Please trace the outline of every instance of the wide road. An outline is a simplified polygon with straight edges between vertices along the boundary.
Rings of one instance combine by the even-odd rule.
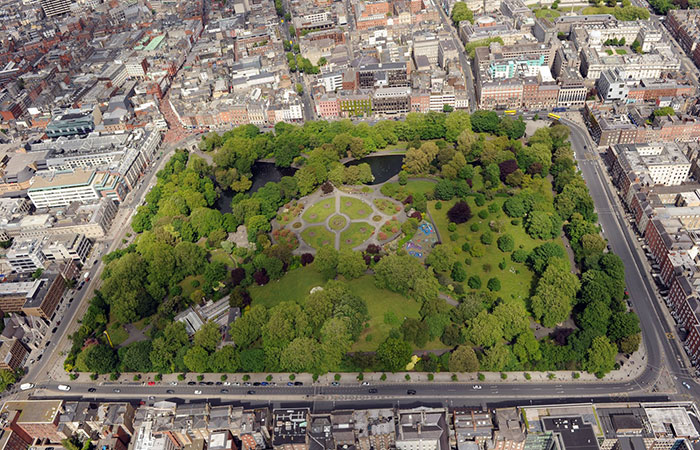
[[[323,386],[319,385],[293,387],[284,385],[266,386],[187,385],[184,381],[175,386],[165,383],[152,386],[145,386],[140,382],[70,383],[71,391],[63,392],[57,389],[58,383],[41,384],[32,393],[32,397],[79,397],[87,399],[112,398],[144,400],[149,397],[160,398],[182,398],[205,399],[215,398],[259,400],[333,400],[411,398],[418,400],[430,399],[444,401],[456,398],[471,399],[523,399],[564,397],[590,399],[603,397],[623,399],[638,395],[648,396],[635,382],[621,383],[535,383],[531,384],[513,383],[481,383],[479,389],[474,389],[471,384],[461,383],[379,383],[363,387],[356,382],[338,386]]]
[[[611,188],[595,145],[590,139],[588,132],[575,123],[562,118],[562,122],[571,128],[571,142],[580,168],[595,204],[600,223],[614,253],[620,256],[625,266],[626,283],[630,296],[630,300],[639,317],[648,360],[647,369],[637,380],[640,384],[650,382],[660,375],[662,368],[666,367],[680,392],[689,393],[700,398],[700,391],[685,367],[680,356],[681,349],[675,339],[666,337],[673,331],[668,325],[663,315],[663,305],[656,294],[655,289],[646,270],[642,257],[636,248],[636,238],[624,213],[616,203],[617,193]],[[684,380],[690,384],[692,388],[690,392],[681,384]]]

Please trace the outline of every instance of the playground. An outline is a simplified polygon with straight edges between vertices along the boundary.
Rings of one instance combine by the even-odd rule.
[[[425,257],[432,247],[438,242],[437,235],[433,226],[431,223],[424,220],[419,224],[418,229],[411,240],[410,240],[405,244],[405,248],[408,254],[423,261]]]

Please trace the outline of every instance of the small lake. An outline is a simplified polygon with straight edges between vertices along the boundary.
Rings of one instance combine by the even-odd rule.
[[[404,155],[380,155],[378,156],[371,156],[348,162],[346,166],[356,165],[364,163],[369,164],[375,181],[367,184],[374,185],[382,183],[401,172]]]
[[[269,182],[279,182],[283,176],[293,176],[297,169],[289,167],[283,168],[276,167],[274,163],[264,162],[255,162],[251,168],[252,176],[252,185],[248,192],[252,194]],[[223,213],[228,213],[232,211],[231,205],[231,201],[235,193],[230,190],[222,190],[216,206]]]

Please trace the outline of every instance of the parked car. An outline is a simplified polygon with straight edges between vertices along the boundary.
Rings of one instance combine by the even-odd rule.
[[[295,381],[294,384],[296,386],[303,386],[303,382],[297,381]]]
[[[339,386],[340,384],[339,382],[335,381],[334,381],[330,384],[333,386]]]
[[[119,388],[115,388],[114,387],[113,392],[118,393],[122,392],[121,391]]]
[[[24,383],[20,385],[20,390],[24,391],[27,390],[32,389],[35,385],[32,383]]]
[[[170,394],[174,394],[174,390],[170,389],[169,389],[165,391],[167,392],[165,393]]]
[[[202,393],[202,391],[200,390],[195,390],[194,393],[196,395],[201,395]]]
[[[255,394],[255,391],[254,390],[251,390],[247,391],[248,396],[249,395],[251,395]]]
[[[196,385],[196,382],[192,381],[188,382],[187,383],[188,386]]]
[[[224,393],[229,393],[229,390],[225,388],[223,389],[221,389],[220,392],[226,394]]]

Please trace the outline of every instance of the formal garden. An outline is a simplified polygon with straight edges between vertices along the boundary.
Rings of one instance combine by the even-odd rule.
[[[169,372],[264,372],[404,371],[415,353],[422,357],[411,370],[438,372],[584,370],[602,376],[616,367],[617,354],[634,352],[640,344],[639,318],[625,306],[624,266],[618,257],[608,252],[586,186],[577,170],[565,125],[552,125],[525,137],[525,124],[519,119],[479,110],[473,114],[458,111],[451,113],[408,114],[405,122],[385,121],[372,126],[347,121],[276,125],[274,132],[264,133],[249,125],[203,139],[200,148],[213,155],[213,164],[179,150],[157,175],[158,181],[133,219],[134,243],[106,256],[102,283],[76,333],[64,367],[72,373]],[[190,336],[175,315],[191,306],[222,299],[243,312],[226,333],[211,321]],[[378,186],[367,186],[373,176],[368,165],[345,166],[338,161],[347,155],[358,158],[391,145],[406,147],[403,169],[395,179]],[[298,165],[297,172],[250,193],[252,164],[260,158],[274,158],[278,166]],[[234,191],[230,214],[214,207],[222,189]],[[126,338],[113,349],[102,333],[106,328]],[[120,332],[128,325],[140,335]]]

